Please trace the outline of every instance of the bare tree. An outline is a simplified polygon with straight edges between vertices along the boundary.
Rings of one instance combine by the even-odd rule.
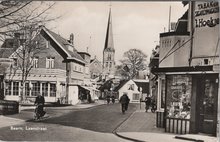
[[[137,49],[130,49],[130,50],[124,53],[124,59],[120,61],[122,63],[121,67],[119,66],[121,68],[122,74],[126,76],[127,75],[129,79],[133,79],[137,74],[139,71],[144,70],[146,69],[147,65],[146,61],[147,55],[144,54],[141,50]]]
[[[34,58],[40,53],[44,52],[43,47],[41,44],[42,42],[40,36],[38,36],[41,30],[42,26],[39,25],[44,25],[50,21],[57,19],[59,17],[49,17],[48,11],[54,6],[55,2],[23,1],[15,1],[7,0],[0,2],[0,40],[4,41],[6,38],[13,37],[14,41],[16,44],[14,51],[16,51],[8,58],[16,59],[16,66],[10,67],[10,74],[12,80],[15,74],[20,74],[21,78],[21,90],[22,88],[21,97],[21,102],[26,99],[25,92],[25,83],[31,71],[34,66]],[[15,37],[15,33],[19,34],[19,38]]]
[[[55,4],[55,2],[31,1],[3,0],[4,1],[0,1],[0,41],[4,41],[6,39],[4,38],[13,37],[15,32],[23,31],[27,26],[34,25],[45,25],[48,21],[52,21],[58,17],[50,17],[48,12]]]

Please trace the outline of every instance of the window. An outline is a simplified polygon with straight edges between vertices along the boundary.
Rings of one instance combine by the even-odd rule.
[[[32,83],[33,85],[32,92],[32,96],[37,96],[38,94],[39,92],[40,94],[40,83],[38,82],[36,83]]]
[[[112,63],[111,61],[109,66],[110,66],[111,69],[112,65]]]
[[[188,75],[168,75],[167,78],[167,94],[168,94],[166,99],[167,109],[167,117],[178,118],[182,118],[189,119],[190,117],[191,100],[192,86],[192,77]]]
[[[46,68],[50,69],[54,68],[54,59],[56,58],[52,57],[47,57],[46,60]]]
[[[133,100],[139,100],[140,98],[140,94],[136,93],[134,93],[133,96]]]
[[[18,61],[17,58],[13,58],[14,66],[17,66],[18,65]]]
[[[19,94],[19,82],[13,82],[13,94],[14,96],[18,96]]]
[[[134,90],[134,84],[128,84],[128,90]]]
[[[34,57],[30,60],[33,60],[31,61],[32,63],[33,68],[38,68],[38,57]]]
[[[30,96],[30,92],[29,90],[30,86],[29,88],[29,83],[25,83],[25,96]]]
[[[108,63],[106,63],[106,67],[108,67]]]
[[[11,95],[11,91],[12,87],[11,89],[12,85],[11,87],[11,82],[6,82],[6,88],[7,86],[6,91],[6,95]]]
[[[49,41],[46,40],[46,48],[49,48]]]
[[[52,97],[56,97],[56,84],[50,84],[50,96]]]
[[[44,96],[48,96],[48,83],[42,83],[42,95]]]

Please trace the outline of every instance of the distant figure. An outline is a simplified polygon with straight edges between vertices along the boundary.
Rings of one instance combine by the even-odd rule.
[[[148,95],[145,99],[145,109],[147,113],[148,111],[148,110],[151,104],[151,99]]]
[[[111,103],[110,102],[110,97],[111,96],[107,95],[106,100],[107,100],[107,104]]]
[[[129,97],[127,96],[128,95],[124,93],[120,98],[119,102],[121,103],[122,112],[124,115],[125,111],[127,111],[128,107],[128,105],[130,101]]]
[[[113,105],[115,102],[115,96],[114,95],[112,96],[111,97]]]
[[[38,94],[38,95],[35,100],[35,103],[33,104],[37,105],[37,113],[40,114],[40,117],[44,116],[46,112],[44,110],[44,106],[45,100],[43,96],[39,93]]]
[[[91,98],[90,91],[87,92],[87,97],[88,103],[91,103],[92,102]]]

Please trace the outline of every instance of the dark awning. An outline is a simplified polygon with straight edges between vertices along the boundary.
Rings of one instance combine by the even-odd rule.
[[[213,66],[211,65],[207,65],[209,66],[192,66],[188,67],[190,66],[185,67],[187,66],[183,67],[170,67],[156,68],[152,68],[151,71],[152,73],[157,74],[161,73],[174,72],[200,72],[209,71],[213,71]]]

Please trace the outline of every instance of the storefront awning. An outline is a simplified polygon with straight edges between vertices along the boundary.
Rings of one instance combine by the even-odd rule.
[[[182,67],[171,67],[157,68],[153,68],[152,67],[151,72],[155,74],[166,73],[171,72],[169,73],[184,72],[189,72],[187,73],[194,72],[199,72],[197,73],[202,72],[209,71],[213,71],[213,66],[211,65],[207,65],[209,66],[198,66]]]

